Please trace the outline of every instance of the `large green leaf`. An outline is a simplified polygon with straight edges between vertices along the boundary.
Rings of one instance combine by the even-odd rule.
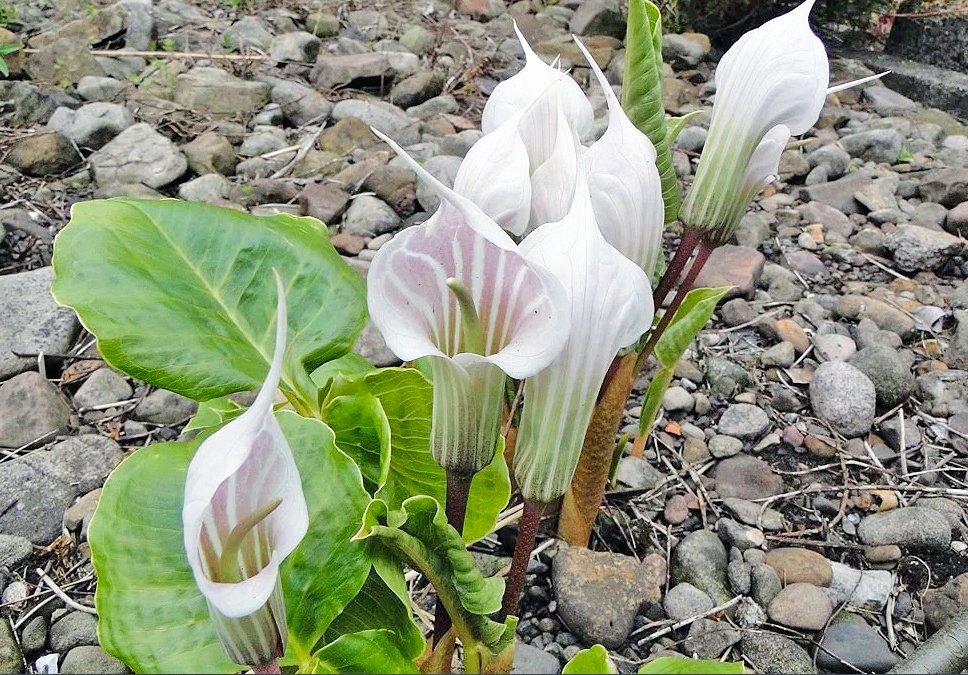
[[[354,456],[365,456],[370,463],[378,457],[377,439],[383,438],[379,429],[367,429],[364,424],[368,421],[378,427],[383,424],[372,405],[371,396],[376,398],[389,426],[389,469],[375,496],[387,502],[391,509],[398,509],[407,498],[418,495],[428,495],[443,503],[446,495],[446,474],[430,455],[430,438],[432,407],[432,385],[418,370],[410,368],[386,368],[371,371],[353,379],[334,377],[323,412],[324,419],[335,429],[339,446]],[[503,454],[499,448],[491,464],[474,477],[469,497],[464,533],[465,542],[477,541],[490,533],[501,510],[507,505],[510,495],[510,480]],[[346,421],[355,419],[349,412],[352,400],[358,401],[357,427]],[[330,415],[332,401],[340,401],[339,419]],[[361,450],[369,444],[367,454]]]
[[[259,217],[207,204],[166,200],[148,201],[123,198],[74,204],[70,223],[57,237],[53,260],[56,276],[52,291],[58,301],[75,309],[84,325],[98,338],[99,351],[112,366],[139,379],[202,401],[238,391],[258,389],[265,377],[273,349],[276,293],[272,270],[279,272],[286,287],[289,325],[286,368],[281,385],[286,394],[309,408],[316,393],[306,373],[350,350],[366,320],[363,279],[343,262],[329,242],[326,227],[315,219],[282,215]]]
[[[391,570],[396,578],[392,583],[396,588],[387,583],[376,569],[372,570],[365,583],[357,595],[332,622],[326,631],[326,643],[332,642],[342,636],[367,630],[384,629],[389,631],[400,652],[412,661],[422,654],[426,644],[421,631],[414,621],[407,589],[399,563],[384,552],[383,557],[388,559],[387,570]]]
[[[589,648],[579,651],[564,667],[562,671],[563,675],[581,675],[588,674],[593,675],[597,674],[606,675],[617,674],[619,671],[608,655],[607,651],[602,645],[596,644]]]
[[[651,432],[665,393],[673,377],[675,365],[695,337],[708,322],[716,308],[718,301],[730,291],[732,287],[700,288],[690,290],[656,344],[655,353],[659,366],[646,392],[639,424],[639,435],[644,436]]]
[[[487,616],[500,610],[505,583],[501,577],[483,577],[457,531],[448,524],[443,510],[435,499],[424,495],[408,498],[399,510],[391,510],[383,500],[373,500],[367,508],[357,538],[374,540],[416,568],[430,581],[447,610],[466,652],[474,649],[483,656],[496,656],[513,640],[516,621],[511,617],[505,624],[494,621]]]
[[[185,442],[154,444],[138,450],[113,472],[106,483],[89,532],[92,558],[99,580],[95,599],[99,615],[98,633],[102,646],[138,672],[238,672],[239,668],[224,656],[202,596],[195,585],[183,548],[181,513],[186,471],[201,439]],[[313,663],[310,653],[335,617],[348,605],[363,585],[372,567],[366,544],[351,540],[369,500],[356,464],[336,448],[332,432],[322,423],[284,411],[277,416],[298,464],[310,514],[310,529],[302,543],[284,562],[282,574],[290,635],[290,653],[302,664]]]
[[[99,615],[98,637],[104,649],[123,661],[136,672],[177,672],[222,673],[238,672],[239,667],[229,662],[220,645],[205,602],[195,583],[184,551],[181,517],[185,472],[199,443],[195,441],[151,445],[139,450],[119,465],[106,482],[88,533],[93,563],[99,577],[95,599]]]
[[[654,144],[657,152],[656,165],[660,175],[665,212],[665,223],[671,223],[677,219],[680,201],[678,184],[671,156],[671,138],[667,132],[663,98],[662,28],[660,11],[648,0],[630,0],[627,26],[625,64],[623,82],[623,107],[631,120]]]
[[[341,636],[321,649],[316,655],[318,662],[313,673],[379,673],[383,674],[418,673],[414,661],[399,650],[392,631],[386,630],[367,630]]]
[[[670,657],[660,657],[641,666],[637,672],[641,675],[650,674],[681,675],[729,675],[734,674],[741,675],[744,671],[744,666],[742,662],[724,662],[716,660],[710,660]]]

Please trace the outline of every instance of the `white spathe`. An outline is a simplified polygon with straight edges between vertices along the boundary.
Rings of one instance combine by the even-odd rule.
[[[388,138],[378,134],[436,190],[442,201],[438,211],[423,224],[406,229],[377,251],[369,269],[367,297],[370,315],[392,352],[405,361],[426,358],[434,374],[434,413],[431,450],[436,460],[447,469],[468,476],[490,463],[498,440],[505,376],[524,379],[548,365],[562,349],[568,334],[569,325],[566,292],[552,275],[525,259],[507,234],[467,199],[437,182]],[[467,313],[449,284],[454,279],[465,289],[472,316]],[[468,340],[467,330],[474,332],[474,340]]]
[[[579,163],[574,198],[569,211],[561,221],[541,226],[525,239],[520,248],[527,259],[548,269],[566,289],[571,311],[571,329],[565,347],[549,366],[526,380],[523,408],[514,457],[514,475],[526,500],[548,503],[564,494],[573,476],[600,387],[617,352],[636,341],[651,325],[654,313],[648,275],[605,240],[597,224],[584,171]],[[574,152],[581,152],[575,139]]]
[[[651,276],[654,272],[661,250],[664,221],[664,205],[660,178],[656,164],[656,149],[650,139],[636,127],[626,114],[602,71],[580,40],[576,36],[575,41],[585,57],[605,95],[608,108],[608,125],[604,134],[584,153],[584,158],[592,204],[597,223],[607,241]]]
[[[280,564],[298,545],[308,530],[308,512],[295,459],[274,415],[272,405],[281,375],[286,344],[287,324],[285,289],[277,276],[278,303],[274,352],[267,378],[250,408],[203,441],[188,468],[182,516],[185,548],[195,580],[207,602],[225,651],[236,663],[254,665],[266,663],[282,655],[287,634],[279,573]]]
[[[807,0],[796,8],[745,34],[724,55],[715,71],[716,93],[710,127],[693,184],[682,207],[680,218],[688,226],[703,230],[712,243],[719,244],[727,241],[753,196],[775,178],[781,153],[789,136],[805,133],[817,120],[827,93],[829,81],[829,64],[823,44],[810,28],[808,18],[815,0]]]

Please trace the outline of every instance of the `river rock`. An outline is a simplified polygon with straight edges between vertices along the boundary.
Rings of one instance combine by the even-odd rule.
[[[4,471],[0,473],[0,531],[28,538],[35,544],[46,545],[61,533],[64,512],[76,497],[101,486],[109,473],[121,461],[122,451],[116,442],[103,436],[81,435],[58,443],[48,450],[38,450],[13,460],[4,463]]]
[[[725,584],[727,569],[727,556],[726,549],[717,535],[707,530],[697,530],[686,535],[673,551],[671,567],[671,581],[676,584],[686,582],[704,592],[717,602],[727,599]]]
[[[795,583],[785,586],[769,605],[768,610],[769,617],[774,621],[782,625],[798,629],[817,631],[823,629],[832,614],[833,609],[829,599],[822,589],[808,583]]]
[[[906,360],[901,358],[897,351],[887,346],[868,346],[854,354],[848,362],[867,376],[874,386],[878,405],[885,409],[890,409],[903,402],[913,392],[916,382]]]
[[[0,323],[0,381],[5,379],[37,362],[33,354],[45,353],[62,354],[68,351],[79,329],[79,325],[75,313],[69,308],[59,306],[51,295],[50,290],[54,277],[53,267],[44,267],[39,269],[0,276],[0,315],[3,319]]]
[[[558,614],[568,627],[587,644],[600,643],[610,648],[617,648],[623,645],[632,629],[635,616],[643,602],[658,602],[665,579],[665,562],[661,556],[649,555],[639,564],[634,558],[614,553],[599,553],[576,547],[562,547],[554,558],[552,584],[558,604]]]
[[[858,534],[865,545],[876,546],[895,544],[914,548],[945,549],[951,541],[951,528],[946,518],[936,511],[921,507],[911,506],[869,515],[863,518],[857,528]]]
[[[783,480],[773,472],[769,464],[760,459],[741,453],[723,460],[718,463],[714,470],[713,476],[716,481],[716,490],[720,497],[737,497],[743,499],[759,499],[773,496],[783,492]]]
[[[861,616],[845,612],[838,615],[825,631],[817,653],[817,663],[819,667],[831,672],[842,672],[843,661],[864,672],[884,673],[897,664],[899,658],[891,652],[890,648],[883,638]]]
[[[67,433],[70,421],[70,409],[54,386],[36,371],[29,371],[12,378],[0,386],[0,447],[14,448],[29,447],[48,442],[56,437]]]
[[[876,392],[873,384],[860,370],[844,362],[828,361],[820,365],[815,372],[809,388],[812,407],[815,414],[829,424],[837,432],[849,438],[860,436],[869,432],[874,420],[876,404]]]
[[[830,586],[833,576],[831,565],[822,555],[810,550],[799,548],[780,548],[767,552],[764,563],[776,571],[784,584],[797,583],[807,583],[820,587]]]
[[[153,188],[165,186],[183,175],[188,167],[186,158],[171,141],[146,123],[137,123],[127,128],[89,158],[96,179],[99,185],[139,182]]]

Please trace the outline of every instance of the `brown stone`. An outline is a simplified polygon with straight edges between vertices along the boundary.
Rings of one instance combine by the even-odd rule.
[[[186,156],[190,169],[198,175],[210,173],[216,173],[227,176],[234,175],[237,162],[237,157],[234,149],[230,142],[223,136],[213,131],[208,131],[200,135],[191,141],[181,146],[181,149]]]
[[[303,213],[327,223],[337,218],[345,211],[350,198],[349,194],[332,183],[325,182],[311,184],[305,187],[299,195],[299,204]]]
[[[682,495],[674,495],[668,499],[665,505],[663,513],[664,518],[669,524],[676,525],[680,524],[686,520],[689,516],[688,503],[687,499]]]
[[[361,236],[348,233],[338,233],[331,238],[331,242],[335,249],[342,254],[347,255],[358,255],[366,247],[366,240]]]
[[[896,333],[902,337],[906,337],[914,331],[915,324],[913,319],[900,310],[883,301],[873,298],[859,295],[849,294],[841,297],[835,306],[835,313],[843,318],[856,320],[867,318],[874,322],[879,328]]]
[[[775,570],[784,584],[801,583],[807,583],[822,587],[829,587],[832,581],[832,569],[828,561],[821,555],[808,549],[796,548],[780,548],[767,552],[764,562]]]
[[[787,341],[793,344],[795,351],[800,355],[810,347],[810,341],[803,328],[792,319],[780,319],[770,323],[773,332],[779,341]]]
[[[925,594],[923,600],[923,608],[928,625],[935,630],[939,629],[956,613],[964,607],[968,606],[968,573],[964,573],[950,580],[942,587],[938,589],[929,589]]]
[[[787,586],[777,595],[769,605],[768,610],[769,617],[774,621],[785,626],[806,630],[818,631],[823,629],[830,618],[833,610],[830,600],[825,592],[816,586],[805,583],[795,583]]]
[[[864,555],[865,559],[869,562],[874,563],[878,563],[893,562],[899,560],[902,554],[898,545],[893,545],[871,546],[865,548]]]
[[[594,552],[583,548],[563,546],[554,559],[552,582],[558,605],[558,614],[575,634],[587,644],[601,643],[610,648],[618,648],[625,642],[633,626],[634,618],[644,602],[658,602],[661,598],[661,589],[665,582],[666,566],[664,558],[657,555],[648,555],[640,564],[633,557],[607,552]]]
[[[751,248],[726,244],[715,249],[695,280],[694,287],[701,288],[714,288],[732,285],[733,289],[725,297],[752,297],[757,286],[765,264],[765,258],[763,254]]]
[[[319,149],[340,155],[347,155],[359,148],[364,148],[374,146],[378,141],[366,124],[356,117],[347,117],[325,130],[320,136],[317,142]]]
[[[73,144],[66,137],[54,132],[27,136],[16,142],[10,150],[6,158],[6,162],[26,174],[38,177],[62,172],[77,164],[80,158]]]
[[[782,478],[774,473],[770,465],[758,458],[741,453],[718,462],[713,474],[716,481],[716,491],[721,498],[734,497],[750,500],[770,497],[782,493],[784,488]]]

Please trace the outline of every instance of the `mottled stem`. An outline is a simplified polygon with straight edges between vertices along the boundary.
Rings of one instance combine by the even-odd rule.
[[[465,520],[467,503],[471,484],[472,476],[466,476],[447,470],[446,475],[446,497],[445,510],[448,522],[457,532],[462,534]],[[438,598],[435,609],[433,643],[435,647],[451,627],[452,621],[444,605]]]
[[[274,659],[268,663],[252,666],[252,672],[257,675],[266,674],[280,674],[281,672],[277,659]]]
[[[534,548],[537,533],[544,510],[545,504],[525,500],[510,570],[507,578],[505,592],[502,605],[502,617],[517,614],[524,583],[531,554]]]
[[[694,260],[685,278],[679,287],[675,297],[650,335],[649,339],[638,358],[638,370],[643,367],[654,349],[661,336],[672,320],[676,312],[691,289],[699,273],[707,261],[715,247],[704,241],[700,244]]]
[[[700,241],[701,233],[698,229],[686,228],[683,233],[674,256],[662,277],[653,295],[655,310],[659,309],[668,294],[674,287],[680,277],[685,266]]]

